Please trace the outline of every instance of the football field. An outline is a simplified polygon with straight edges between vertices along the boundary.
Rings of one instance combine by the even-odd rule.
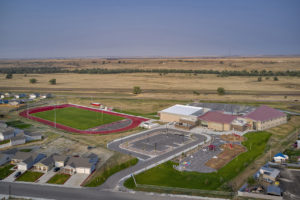
[[[107,124],[125,119],[125,118],[116,115],[112,115],[100,112],[82,109],[74,107],[67,107],[63,108],[60,108],[41,112],[33,113],[31,115],[36,117],[50,121],[55,122],[55,117],[56,119],[56,123],[57,123],[74,128],[81,130],[85,130],[91,128]]]

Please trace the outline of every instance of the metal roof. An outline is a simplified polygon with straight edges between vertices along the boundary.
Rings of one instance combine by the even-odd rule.
[[[161,112],[174,114],[181,115],[191,115],[198,116],[202,114],[203,112],[203,108],[199,107],[198,107],[183,105],[176,104],[176,105],[170,107],[159,112]]]
[[[275,119],[281,117],[286,116],[286,114],[273,108],[269,107],[265,105],[263,105],[259,107],[252,112],[251,112],[244,116],[245,117],[255,120],[260,121],[267,121],[273,119]]]

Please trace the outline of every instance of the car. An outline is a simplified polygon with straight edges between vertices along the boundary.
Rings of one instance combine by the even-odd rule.
[[[19,177],[22,173],[20,171],[18,172],[14,175],[15,178]]]
[[[55,167],[53,171],[56,172],[60,170],[60,167]]]

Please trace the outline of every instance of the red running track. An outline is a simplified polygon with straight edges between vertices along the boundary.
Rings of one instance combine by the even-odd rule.
[[[56,122],[56,127],[67,131],[72,132],[83,134],[106,134],[120,132],[129,130],[134,128],[138,126],[141,122],[146,121],[150,120],[149,119],[141,117],[133,116],[120,113],[113,112],[95,109],[87,107],[77,105],[69,104],[61,104],[63,105],[49,106],[41,107],[29,109],[22,112],[18,114],[23,117],[37,121],[42,123],[48,125],[55,127],[55,123],[44,119],[29,115],[34,113],[46,111],[68,107],[74,107],[87,110],[98,112],[102,112],[107,114],[119,116],[125,118],[132,120],[132,123],[126,127],[121,128],[113,130],[101,131],[91,131],[81,130],[77,129],[57,123]]]

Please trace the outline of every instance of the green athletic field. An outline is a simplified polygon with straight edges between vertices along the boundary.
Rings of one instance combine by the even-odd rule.
[[[73,107],[65,107],[67,108],[62,108],[56,109],[56,124],[57,123],[74,128],[81,130],[85,130],[91,128],[118,121],[124,119],[123,117],[97,112],[87,110]],[[55,118],[55,113],[54,109],[49,111],[34,113],[30,115],[41,118],[50,121],[54,122]]]

